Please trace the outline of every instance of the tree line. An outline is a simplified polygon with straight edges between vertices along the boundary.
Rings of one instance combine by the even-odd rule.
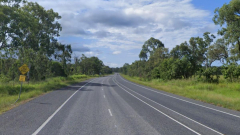
[[[31,69],[27,78],[35,81],[44,80],[45,78],[59,76],[68,76],[74,74],[84,74],[88,75],[101,74],[108,74],[112,72],[111,68],[104,65],[103,62],[96,57],[87,58],[84,54],[79,58],[75,57],[73,62],[72,59],[72,49],[70,44],[63,44],[58,41],[59,36],[62,29],[61,25],[58,21],[62,18],[58,13],[53,11],[52,9],[46,10],[42,6],[35,2],[28,2],[24,0],[1,0],[0,3],[0,81],[4,82],[8,82],[14,80],[18,80],[20,73],[18,68],[23,64],[27,64]]]
[[[141,78],[145,80],[158,79],[166,80],[177,79],[187,79],[193,77],[197,77],[199,80],[207,82],[219,82],[220,75],[223,75],[225,79],[227,79],[230,81],[239,81],[240,71],[239,61],[240,57],[240,0],[233,0],[228,4],[224,4],[221,8],[217,8],[214,13],[215,13],[213,20],[216,25],[220,25],[221,29],[217,33],[222,37],[217,40],[215,35],[214,35],[209,32],[205,32],[202,37],[191,37],[188,42],[186,41],[176,46],[171,50],[165,47],[164,43],[157,39],[151,38],[144,43],[140,52],[139,56],[140,60],[137,60],[131,64],[125,63],[122,67],[118,69],[114,69],[115,71],[119,71],[130,76],[136,76]],[[222,64],[222,66],[212,66],[212,63],[219,60]]]

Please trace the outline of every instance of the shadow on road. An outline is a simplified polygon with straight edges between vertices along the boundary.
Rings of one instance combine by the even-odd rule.
[[[47,103],[41,102],[29,101],[29,103],[37,104],[48,105],[52,105],[52,103]]]
[[[98,83],[90,83],[86,86],[99,86],[112,87],[116,87],[116,85],[110,85]]]
[[[81,83],[74,84],[70,86],[66,86],[56,90],[57,91],[67,91],[71,90],[75,91],[82,87],[84,84],[86,86],[82,88],[81,91],[94,91],[92,90],[86,90],[85,87],[91,86],[102,87],[100,86],[109,87],[116,87],[116,85],[110,85],[98,83],[93,83],[91,82],[86,85],[85,84],[87,83],[85,82],[79,82]]]

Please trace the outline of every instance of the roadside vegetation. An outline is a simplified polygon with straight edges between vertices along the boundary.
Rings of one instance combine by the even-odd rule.
[[[163,90],[180,95],[199,100],[232,109],[240,110],[240,67],[239,63],[240,59],[240,4],[240,0],[232,0],[229,4],[225,4],[220,8],[216,8],[213,20],[215,24],[221,27],[218,32],[218,36],[214,35],[209,32],[205,32],[202,37],[191,37],[189,40],[177,45],[171,50],[162,42],[159,39],[151,38],[144,43],[140,52],[139,55],[140,60],[137,60],[131,64],[126,63],[120,68],[115,68],[113,72],[121,72],[125,78],[135,82],[155,88]],[[222,63],[220,64],[212,64],[215,62]]]
[[[87,57],[83,54],[79,57],[73,57],[71,44],[64,44],[58,41],[62,28],[59,21],[62,17],[51,9],[47,10],[37,3],[35,2],[30,2],[23,0],[4,0],[0,2],[0,112],[4,111],[12,107],[18,96],[20,88],[19,76],[22,75],[18,68],[25,64],[26,64],[30,70],[26,75],[26,82],[23,82],[23,92],[19,101],[23,101],[35,97],[44,93],[64,86],[91,78],[106,74],[111,74],[112,70],[109,66],[105,66],[99,58],[95,57]]]
[[[127,75],[122,75],[123,77],[128,80],[136,83],[150,87],[161,90],[178,95],[186,97],[204,102],[212,104],[226,108],[235,110],[240,111],[240,83],[236,82],[226,82],[224,78],[220,77],[220,84],[212,83],[198,82],[197,80],[192,78],[186,79],[178,79],[168,80],[164,81],[159,79],[153,79],[149,81],[145,81],[138,77],[131,77]]]
[[[76,83],[89,79],[96,77],[98,77],[98,75],[93,76],[79,75],[71,75],[73,76],[65,77],[57,77],[49,78],[45,80],[41,81],[33,82],[28,83],[28,82],[23,83],[21,97],[16,104],[15,102],[18,98],[18,96],[20,89],[21,84],[19,82],[14,84],[14,86],[12,82],[2,84],[4,83],[1,83],[0,86],[0,114],[8,110],[33,98],[46,93],[50,91],[54,90]]]

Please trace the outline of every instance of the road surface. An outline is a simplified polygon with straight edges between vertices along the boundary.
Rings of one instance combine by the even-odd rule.
[[[0,135],[50,135],[100,135],[182,135],[202,134],[207,135],[223,134],[232,135],[240,135],[240,112],[234,111],[204,103],[172,94],[143,86],[128,81],[117,74],[109,76],[93,79],[60,89],[39,97],[25,104],[19,106],[1,115],[0,116]]]

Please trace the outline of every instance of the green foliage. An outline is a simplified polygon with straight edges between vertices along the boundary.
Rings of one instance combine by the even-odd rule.
[[[209,65],[211,65],[211,63],[217,60],[218,60],[223,63],[227,62],[229,56],[229,52],[228,48],[225,44],[225,40],[221,38],[217,40],[214,44],[209,46],[208,51]]]
[[[169,53],[169,49],[164,47],[163,43],[157,39],[151,38],[145,42],[139,55],[141,61],[136,61],[130,65],[125,65],[121,68],[121,72],[128,75],[133,76],[138,76],[144,80],[159,79],[165,80],[178,79],[186,79],[190,78],[196,74],[202,67],[204,65],[206,68],[211,67],[211,63],[217,60],[222,60],[222,59],[226,60],[228,56],[227,49],[228,48],[222,47],[224,41],[225,40],[218,40],[213,46],[212,44],[215,37],[214,35],[208,32],[203,33],[203,38],[199,37],[191,37],[188,44],[186,41],[175,47]],[[208,77],[207,73],[213,73],[212,74],[216,73],[212,71],[210,72],[207,70],[200,73]],[[218,46],[221,46],[222,48],[219,51]],[[148,56],[150,56],[148,60]],[[211,47],[211,49],[208,48]]]
[[[232,43],[233,45],[238,44],[238,51],[240,51],[240,14],[240,1],[238,0],[231,0],[229,4],[225,4],[220,8],[216,8],[215,10],[215,14],[213,18],[213,20],[216,25],[219,25],[223,28],[218,32],[221,36],[222,34],[227,41],[227,44]]]
[[[204,82],[215,83],[219,83],[219,79],[220,77],[219,70],[221,70],[217,67],[210,67],[206,69],[204,68],[201,69],[203,70],[199,70],[198,73],[198,79]]]
[[[30,71],[28,75],[28,79],[36,81],[43,80],[49,77],[56,76],[64,76],[69,75],[69,71],[68,66],[71,59],[71,45],[67,45],[57,42],[57,38],[62,28],[58,20],[61,18],[56,11],[55,13],[52,9],[46,10],[41,6],[38,3],[28,2],[20,0],[5,0],[0,2],[0,22],[1,26],[0,37],[0,52],[1,50],[0,59],[1,63],[0,64],[1,76],[5,77],[4,81],[7,82],[11,80],[18,80],[20,73],[18,69],[21,65],[26,64],[30,67]],[[51,60],[54,56],[56,60],[61,63],[61,67],[55,63],[53,65]],[[52,69],[56,67],[56,72]]]
[[[174,59],[172,58],[168,59],[166,59],[161,62],[163,63],[161,63],[159,68],[160,72],[160,78],[164,80],[168,80],[172,79],[173,74],[172,69],[172,67],[171,69],[173,62],[174,64]]]
[[[158,79],[162,80],[183,79],[187,79],[192,77],[198,75],[199,80],[206,82],[215,83],[219,83],[219,75],[222,73],[218,67],[211,67],[212,62],[219,60],[223,62],[229,61],[228,59],[229,55],[228,50],[229,50],[225,45],[225,40],[221,39],[217,40],[214,44],[212,44],[215,37],[214,35],[207,32],[203,33],[203,38],[197,37],[191,37],[189,42],[183,42],[182,44],[178,45],[171,50],[170,54],[168,49],[163,47],[163,43],[156,44],[152,43],[155,39],[151,38],[144,44],[140,54],[142,56],[140,61],[135,61],[130,65],[126,64],[120,69],[123,74],[128,75],[132,77],[137,76],[144,80]],[[150,55],[149,59],[146,59],[147,53],[151,54]]]
[[[150,39],[146,41],[142,47],[142,49],[139,55],[139,58],[143,60],[147,60],[149,54],[151,56],[153,53],[154,55],[155,50],[161,47],[164,47],[164,44],[159,40],[152,37]]]
[[[152,78],[156,79],[160,78],[160,72],[158,68],[156,66],[152,71],[152,76],[151,74]]]
[[[180,59],[185,56],[190,56],[191,55],[191,51],[189,46],[187,42],[183,42],[185,43],[180,43],[182,44],[178,45],[171,50],[170,55],[175,58],[180,58]]]
[[[111,73],[113,72],[109,71],[109,67],[105,67],[102,61],[96,57],[91,57],[89,58],[84,55],[82,55],[82,56],[79,61],[81,61],[76,63],[75,64],[74,66],[76,71],[79,67],[80,69],[80,73],[88,75],[102,74]],[[76,61],[78,61],[77,59]]]
[[[89,77],[86,75],[72,75],[67,78],[70,80],[75,80],[85,78]]]
[[[150,87],[161,90],[178,95],[179,95],[208,103],[223,107],[240,111],[240,86],[239,82],[226,82],[222,76],[219,78],[219,82],[217,85],[216,83],[198,82],[194,78],[184,79],[179,79],[167,80],[163,81],[160,79],[154,79],[150,81],[144,81],[138,77],[130,77],[126,75],[122,75],[124,78],[136,83]]]
[[[23,83],[22,92],[21,96],[20,101],[28,100],[31,98],[38,96],[42,94],[62,87],[67,86],[74,83],[78,83],[81,81],[87,80],[87,79],[91,78],[90,76],[82,75],[71,75],[73,76],[63,77],[59,77],[49,78],[44,81],[35,82],[27,83]],[[0,83],[0,114],[4,111],[8,110],[16,100],[18,98],[18,94],[21,86],[19,82],[14,85],[13,86],[11,82],[9,83]]]
[[[71,63],[71,59],[72,51],[71,45],[67,44],[63,44],[57,41],[57,39],[60,35],[59,34],[62,29],[61,24],[57,21],[62,17],[56,12],[51,9],[47,10],[37,3],[23,1],[21,0],[5,0],[0,2],[0,49],[0,70],[1,82],[18,81],[20,73],[18,68],[25,63],[29,66],[30,70],[27,76],[27,80],[34,81],[38,81],[45,80],[48,78],[60,76],[66,77],[70,75],[77,74],[85,74],[89,75],[102,74],[108,74],[112,73],[111,69],[107,66],[104,66],[102,61],[95,57],[88,58],[84,55],[80,58],[76,58],[75,63]]]
[[[225,79],[227,79],[231,81],[231,82],[236,81],[239,79],[240,73],[240,66],[235,63],[231,63],[228,65],[224,65],[222,71],[223,74]]]
[[[112,70],[109,66],[103,66],[101,70],[101,74],[112,74],[113,71]]]
[[[164,80],[179,79],[185,78],[185,79],[189,78],[192,74],[191,70],[192,71],[193,70],[192,67],[191,62],[185,57],[181,58],[183,59],[179,59],[169,58],[162,61],[159,67],[160,78]],[[156,79],[155,77],[154,79]]]
[[[51,72],[52,72],[54,77],[59,76],[67,76],[65,73],[63,68],[59,62],[53,61],[52,64],[51,68]]]
[[[129,65],[128,63],[125,63],[121,69],[121,70],[123,74],[127,74],[128,73],[128,69]]]

